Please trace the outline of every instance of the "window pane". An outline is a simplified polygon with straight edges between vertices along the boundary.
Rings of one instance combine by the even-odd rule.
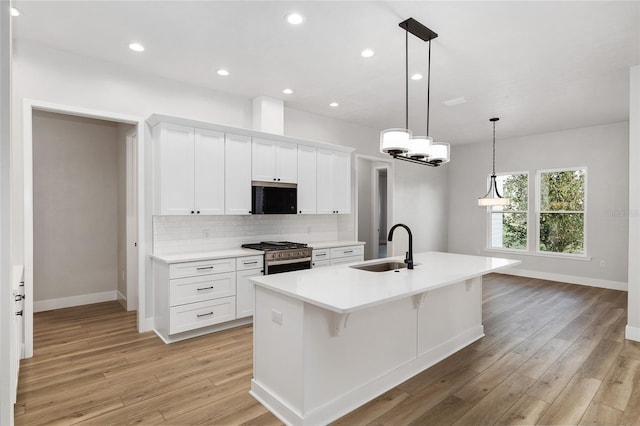
[[[540,251],[560,253],[580,254],[584,254],[584,214],[580,213],[542,213],[540,216]]]
[[[491,246],[495,248],[520,249],[526,249],[527,245],[527,213],[493,213],[491,217],[491,227],[492,231],[491,238]]]
[[[501,193],[505,198],[509,198],[510,205],[505,208],[505,210],[519,211],[527,211],[528,197],[528,175],[524,174],[519,174],[515,175],[506,175],[498,177],[498,186],[501,191]]]
[[[584,180],[585,170],[567,170],[565,171],[558,171],[541,173],[540,178],[540,200],[541,211],[584,211]]]

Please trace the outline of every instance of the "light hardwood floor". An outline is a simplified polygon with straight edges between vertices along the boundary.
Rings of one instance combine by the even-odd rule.
[[[626,293],[616,291],[494,274],[484,279],[483,306],[485,337],[337,421],[337,425],[430,425],[551,424],[640,425],[640,344],[624,340],[626,317]],[[16,425],[89,423],[102,425],[140,423],[158,424],[275,425],[282,424],[248,394],[252,368],[252,328],[247,326],[165,346],[153,333],[138,334],[135,327],[135,313],[126,313],[116,301],[99,304],[39,313],[34,318],[34,357],[22,362],[15,414]]]

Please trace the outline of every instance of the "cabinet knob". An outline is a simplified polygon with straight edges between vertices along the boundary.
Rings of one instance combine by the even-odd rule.
[[[274,181],[276,181],[276,178],[273,178]]]
[[[193,209],[190,213],[193,214],[194,214],[194,213]]]
[[[197,214],[200,214],[200,211],[197,211]]]
[[[282,179],[278,178],[277,181],[280,181]]]

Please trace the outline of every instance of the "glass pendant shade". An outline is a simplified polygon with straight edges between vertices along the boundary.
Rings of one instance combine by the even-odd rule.
[[[408,129],[394,128],[382,130],[380,137],[380,153],[397,154],[407,153],[409,149],[409,142],[412,136],[412,132]]]
[[[492,175],[490,179],[489,188],[488,192],[484,197],[478,198],[478,206],[484,207],[485,206],[506,206],[510,204],[510,199],[502,197],[498,191],[497,184],[496,176]]]
[[[427,136],[414,136],[409,142],[409,147],[408,156],[414,158],[425,158],[431,156],[431,146],[433,139]]]
[[[448,143],[436,142],[431,144],[431,152],[429,157],[429,161],[439,161],[442,163],[448,163],[450,160],[450,146]]]

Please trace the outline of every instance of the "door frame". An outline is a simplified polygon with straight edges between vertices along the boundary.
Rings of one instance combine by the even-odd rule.
[[[389,168],[387,164],[383,166],[377,166],[372,169],[373,176],[372,183],[372,205],[371,207],[373,212],[372,231],[372,235],[374,235],[375,248],[373,248],[375,254],[374,258],[378,258],[379,252],[378,247],[380,243],[378,225],[380,220],[379,209],[378,207],[380,203],[379,190],[380,177],[381,171],[385,171],[387,178],[387,200],[386,204],[387,216],[387,228],[389,228],[389,218],[390,214],[389,203]],[[391,245],[387,244],[387,254],[389,257],[389,248]]]
[[[137,260],[138,245],[137,224],[137,220],[131,220],[130,217],[137,218],[139,206],[137,194],[140,187],[137,178],[137,148],[138,129],[134,128],[127,133],[125,141],[126,187],[125,203],[126,215],[126,293],[126,308],[128,311],[135,310],[138,305],[138,283],[135,277],[140,265],[132,259]],[[134,210],[132,215],[128,214],[133,205]]]
[[[23,99],[23,150],[24,159],[23,182],[24,210],[23,214],[24,224],[24,277],[25,281],[24,328],[24,357],[29,358],[33,356],[33,133],[33,110],[43,111],[136,125],[137,136],[137,201],[138,207],[137,218],[138,230],[137,234],[138,250],[138,299],[137,324],[139,332],[151,330],[146,316],[147,307],[145,301],[145,290],[146,268],[145,255],[147,251],[145,211],[145,166],[145,119],[140,117],[111,112],[57,104],[39,100]]]

